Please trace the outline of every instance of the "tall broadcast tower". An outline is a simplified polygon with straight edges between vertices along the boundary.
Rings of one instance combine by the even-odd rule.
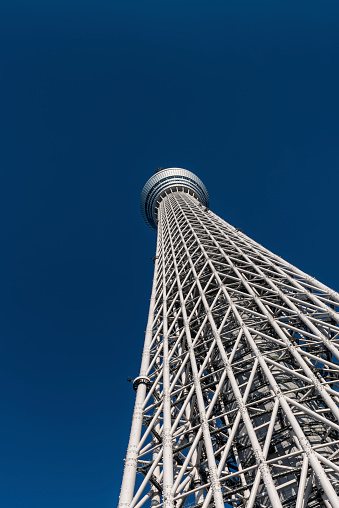
[[[275,255],[220,218],[209,210],[209,197],[204,184],[191,172],[180,168],[158,169],[147,182],[142,192],[141,207],[145,222],[158,234],[152,292],[140,373],[133,383],[136,398],[120,496],[120,508],[243,507],[305,508],[318,507],[339,508],[339,294]]]

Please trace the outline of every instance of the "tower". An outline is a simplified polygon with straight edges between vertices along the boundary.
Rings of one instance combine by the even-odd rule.
[[[142,190],[141,210],[146,223],[158,234],[152,291],[140,373],[133,383],[136,397],[119,504],[120,508],[163,507],[282,507],[339,507],[339,313],[339,295],[260,245],[210,211],[208,193],[203,183],[191,172],[180,168],[158,169]]]

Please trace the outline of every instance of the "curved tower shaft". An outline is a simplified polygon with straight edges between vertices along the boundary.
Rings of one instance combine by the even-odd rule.
[[[339,507],[339,295],[261,246],[211,212],[208,207],[208,193],[202,182],[190,172],[176,167],[156,172],[144,187],[141,203],[143,216],[150,227],[158,232],[152,293],[140,374],[134,381],[136,399],[120,497],[120,508],[162,507],[175,508],[191,506],[224,508],[222,507]]]

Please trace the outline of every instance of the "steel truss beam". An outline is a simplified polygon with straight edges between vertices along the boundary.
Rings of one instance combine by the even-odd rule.
[[[157,204],[158,234],[153,285],[140,374],[135,380],[136,400],[120,498],[120,508],[163,507],[265,507],[339,507],[339,467],[339,295],[270,252],[212,213],[186,190],[170,189]]]

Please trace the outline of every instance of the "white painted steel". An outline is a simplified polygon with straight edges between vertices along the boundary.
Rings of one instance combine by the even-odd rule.
[[[169,350],[168,321],[167,296],[167,290],[165,264],[162,262],[162,275],[163,305],[163,389],[162,393],[163,405],[163,430],[162,434],[163,450],[163,489],[164,507],[169,508],[173,508],[172,484],[173,486],[173,454],[172,447],[173,445],[171,433],[171,407],[170,384]],[[162,226],[160,224],[159,235],[162,245],[164,241]]]
[[[160,507],[172,508],[226,506],[251,508],[268,506],[293,508],[338,507],[339,467],[339,325],[339,295],[275,255],[209,211],[206,206],[207,192],[201,181],[191,173],[186,187],[179,186],[176,180],[187,176],[184,169],[169,168],[151,178],[142,198],[146,205],[150,191],[154,202],[145,212],[150,226],[158,225],[158,237],[152,293],[141,368],[134,384],[137,392],[119,505],[123,508]]]

